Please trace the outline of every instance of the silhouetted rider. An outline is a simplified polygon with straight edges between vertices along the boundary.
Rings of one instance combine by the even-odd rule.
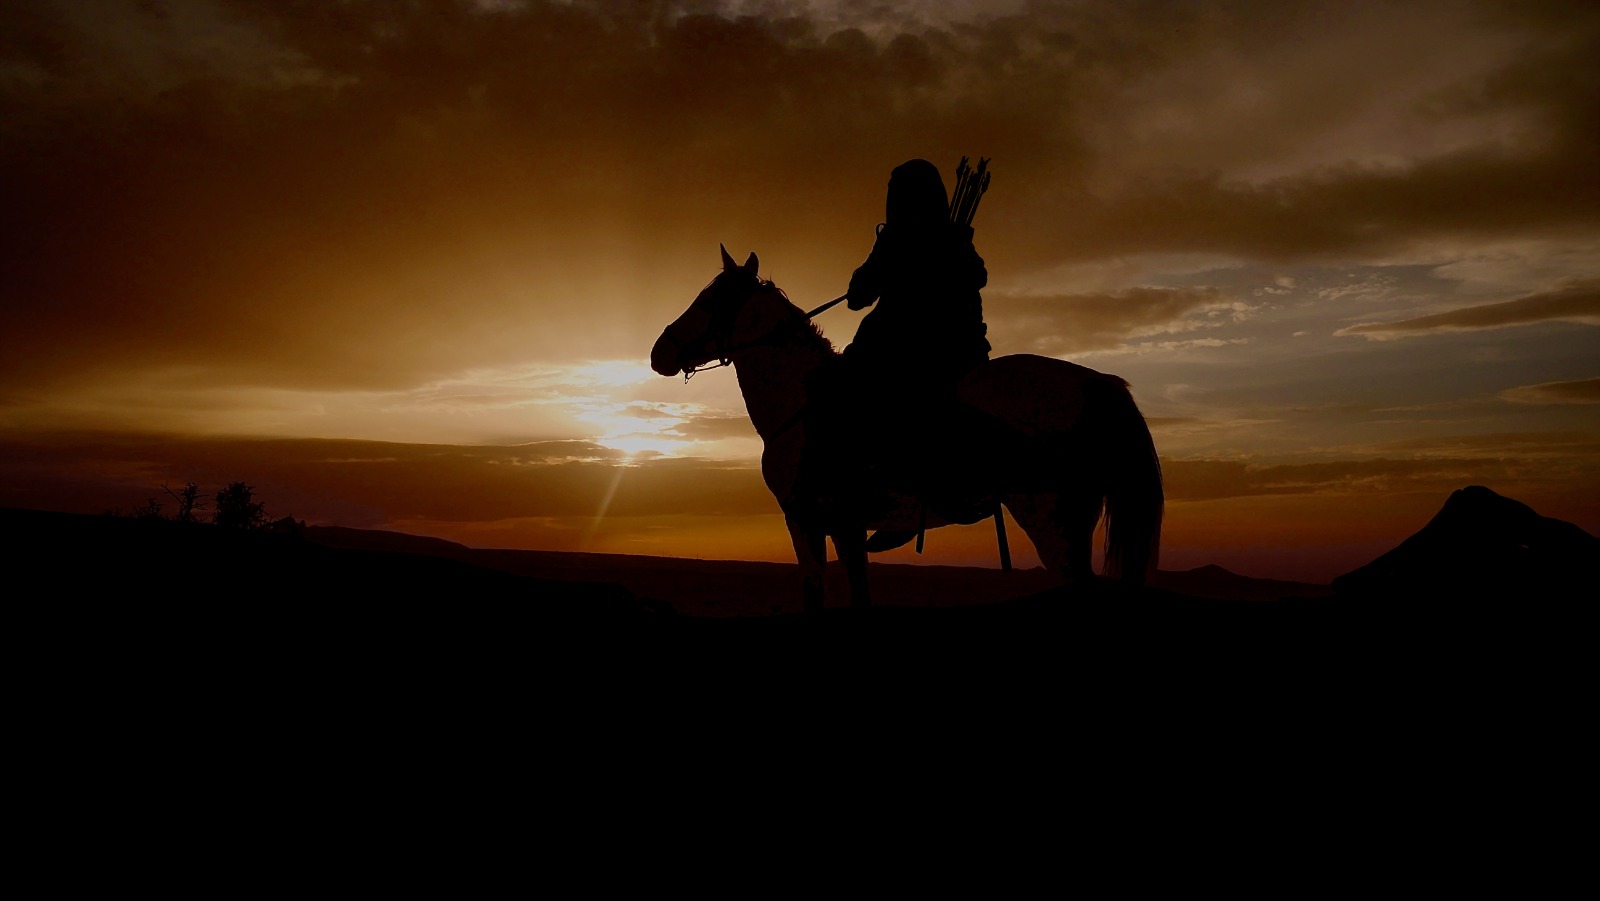
[[[917,158],[894,169],[888,187],[885,220],[867,260],[853,273],[848,292],[848,306],[855,311],[878,304],[863,320],[852,343],[845,349],[846,369],[858,389],[877,388],[910,391],[929,401],[947,396],[964,373],[987,358],[990,349],[983,320],[980,291],[988,281],[984,263],[972,245],[972,228],[950,222],[948,194],[936,165]],[[870,379],[874,385],[860,384],[860,379]],[[915,404],[918,397],[899,398]]]
[[[970,415],[958,412],[954,389],[964,374],[989,358],[980,292],[988,280],[984,263],[972,245],[972,228],[950,222],[948,196],[938,168],[918,158],[894,169],[889,182],[885,218],[867,260],[853,273],[848,294],[849,307],[858,310],[877,305],[862,321],[854,339],[834,365],[819,372],[812,397],[822,401],[812,426],[818,467],[813,471],[834,489],[862,499],[869,511],[876,492],[888,487],[918,495],[952,520],[972,521],[975,497],[968,448],[974,436]],[[915,533],[884,533],[888,548]]]

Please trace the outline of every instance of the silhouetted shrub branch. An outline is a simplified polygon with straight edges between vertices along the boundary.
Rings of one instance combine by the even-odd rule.
[[[162,489],[177,502],[178,507],[173,517],[175,521],[186,523],[194,522],[196,512],[204,508],[205,504],[199,497],[199,488],[197,484],[192,482],[186,482],[185,486],[179,491],[175,492],[163,482]]]

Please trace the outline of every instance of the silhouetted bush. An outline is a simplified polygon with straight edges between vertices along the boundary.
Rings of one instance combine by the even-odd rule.
[[[204,507],[204,502],[199,499],[199,488],[197,484],[192,482],[186,482],[185,486],[179,491],[175,492],[165,484],[161,485],[164,491],[178,502],[178,508],[173,517],[175,521],[186,523],[195,522],[195,513]]]
[[[215,508],[212,519],[217,526],[225,528],[254,529],[263,527],[266,522],[263,502],[253,501],[253,488],[241,481],[234,481],[215,495]]]

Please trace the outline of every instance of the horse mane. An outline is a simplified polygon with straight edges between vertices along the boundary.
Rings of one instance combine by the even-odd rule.
[[[758,277],[746,270],[736,269],[720,271],[707,286],[706,290],[729,287],[746,278],[751,279],[747,284],[753,284],[753,291],[765,292],[774,294],[784,302],[790,312],[788,320],[806,327],[795,331],[815,343],[829,355],[837,355],[838,351],[814,321],[807,318],[804,311],[792,302],[784,291],[771,280]]]
[[[759,289],[775,294],[785,302],[793,312],[797,316],[803,321],[813,340],[823,346],[830,355],[836,355],[838,352],[831,340],[827,338],[818,324],[813,320],[806,318],[804,311],[792,302],[784,291],[769,279],[757,279]]]

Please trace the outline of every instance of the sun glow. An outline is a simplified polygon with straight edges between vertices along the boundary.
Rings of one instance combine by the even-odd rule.
[[[621,451],[631,456],[643,453],[652,453],[670,456],[680,455],[695,443],[676,430],[689,420],[665,405],[634,401],[610,401],[594,399],[577,405],[573,417],[595,429],[593,440],[598,444]]]
[[[654,382],[660,378],[647,364],[626,360],[609,360],[592,362],[566,368],[565,373],[574,385],[614,388]]]
[[[565,414],[582,427],[589,441],[633,457],[647,455],[677,457],[707,454],[720,457],[751,457],[759,455],[760,445],[741,408],[725,405],[726,400],[701,390],[692,401],[680,400],[682,393],[665,389],[682,387],[681,383],[670,386],[647,366],[634,361],[591,361],[563,368],[547,379],[548,395],[538,403],[560,406]]]
[[[680,456],[694,443],[668,436],[634,435],[604,436],[598,439],[596,443],[623,452],[631,457],[647,454],[666,456]]]

